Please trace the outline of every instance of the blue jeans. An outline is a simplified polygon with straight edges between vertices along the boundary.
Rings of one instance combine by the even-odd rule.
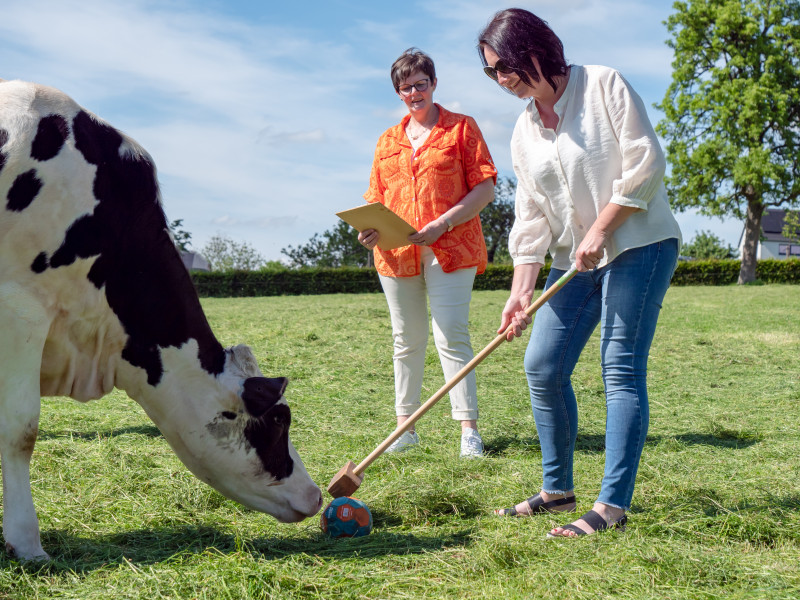
[[[603,268],[577,274],[536,313],[524,362],[530,390],[532,408],[542,451],[543,491],[550,493],[564,493],[573,490],[573,459],[578,423],[578,406],[571,382],[571,375],[582,351],[596,327],[600,323],[601,361],[607,408],[605,448],[605,470],[598,501],[622,509],[630,508],[637,470],[648,427],[649,411],[646,383],[647,360],[661,306],[677,263],[678,241],[673,238],[624,252]],[[551,269],[546,286],[552,285],[565,271]]]

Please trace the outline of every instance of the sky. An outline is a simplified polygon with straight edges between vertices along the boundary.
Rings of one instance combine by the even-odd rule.
[[[408,0],[402,3],[373,0],[309,0],[292,2],[265,0],[0,0],[0,78],[29,80],[58,88],[145,146],[157,165],[165,211],[170,221],[180,219],[198,251],[215,234],[250,244],[267,260],[285,259],[281,249],[300,246],[337,224],[336,212],[362,204],[377,139],[384,130],[399,122],[406,110],[392,87],[389,73],[392,62],[408,47],[419,47],[435,60],[438,82],[434,99],[447,109],[473,116],[481,128],[501,176],[513,176],[509,147],[512,127],[526,103],[500,90],[482,71],[476,48],[477,35],[496,11],[513,6],[526,8],[546,20],[563,41],[567,61],[576,64],[601,64],[617,68],[643,98],[653,125],[664,117],[653,105],[662,101],[670,81],[672,55],[664,22],[672,11],[672,0],[530,0],[509,4],[492,0]],[[727,245],[737,246],[742,222],[707,218],[688,212],[676,214],[687,242],[700,231],[711,231]]]

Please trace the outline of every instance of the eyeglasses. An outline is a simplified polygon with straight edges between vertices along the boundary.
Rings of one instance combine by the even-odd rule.
[[[404,96],[408,96],[412,93],[414,89],[420,92],[426,91],[429,85],[429,79],[425,78],[411,85],[403,85],[398,88],[399,93]]]
[[[496,81],[498,80],[498,72],[504,74],[510,74],[514,72],[514,69],[506,65],[502,60],[498,60],[493,67],[488,65],[483,68],[485,74],[491,78]]]

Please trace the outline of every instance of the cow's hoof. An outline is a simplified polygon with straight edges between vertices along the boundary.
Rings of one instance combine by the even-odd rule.
[[[5,545],[6,552],[10,557],[15,558],[21,561],[30,562],[44,562],[50,560],[50,557],[45,551],[40,548],[36,551],[30,552],[20,552],[11,544],[7,542]]]

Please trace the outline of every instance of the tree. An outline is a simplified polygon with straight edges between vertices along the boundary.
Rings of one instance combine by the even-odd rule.
[[[782,235],[793,242],[800,244],[800,212],[798,211],[788,210],[785,215],[782,231]]]
[[[185,252],[189,251],[191,246],[191,240],[192,234],[182,229],[183,219],[178,219],[169,223],[169,228],[176,246],[180,251]]]
[[[720,238],[709,231],[700,231],[691,241],[683,245],[681,249],[681,254],[688,257],[696,259],[722,259],[735,258],[738,253],[736,249],[730,246],[725,246]]]
[[[296,248],[291,245],[281,250],[281,253],[288,257],[292,267],[314,266],[323,267],[356,266],[362,267],[371,265],[372,252],[366,249],[357,239],[357,231],[340,219],[332,230],[327,230],[321,234],[314,234],[306,244],[300,245]]]
[[[499,178],[495,187],[495,199],[481,211],[480,216],[488,254],[489,263],[506,262],[511,259],[508,252],[508,237],[515,218],[515,199],[516,181],[508,177]]]
[[[216,234],[207,242],[201,250],[201,254],[208,260],[212,271],[245,270],[258,270],[266,263],[260,253],[246,242],[239,243],[221,234]]]
[[[676,12],[667,19],[666,25],[673,38],[666,42],[674,51],[672,81],[659,108],[666,114],[656,129],[668,142],[667,153],[672,168],[666,184],[672,204],[678,211],[696,207],[701,214],[712,216],[731,216],[744,220],[744,238],[739,284],[755,280],[757,246],[761,232],[761,219],[766,206],[794,206],[800,197],[800,58],[800,0],[689,0],[674,2]]]

